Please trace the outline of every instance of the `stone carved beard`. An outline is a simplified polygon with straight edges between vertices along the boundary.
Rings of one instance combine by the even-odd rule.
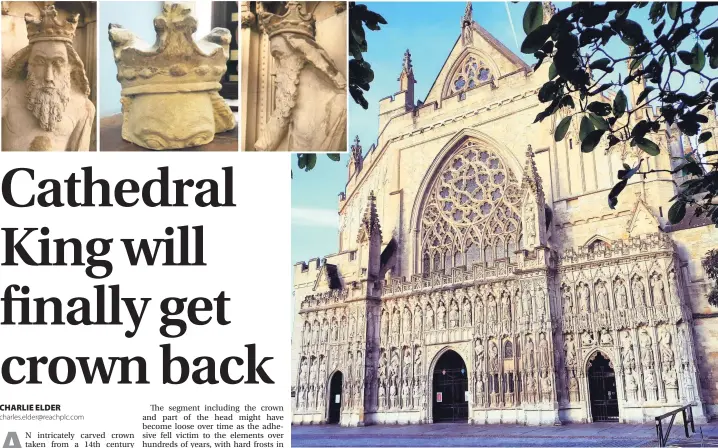
[[[39,121],[40,126],[44,131],[53,132],[62,120],[62,117],[70,98],[71,80],[70,72],[68,71],[56,77],[56,81],[49,85],[45,85],[44,81],[37,79],[29,70],[26,81],[26,89],[27,107]]]
[[[262,131],[259,138],[255,144],[255,149],[259,151],[276,149],[286,133],[297,98],[299,83],[299,77],[306,61],[301,57],[297,55],[283,55],[282,59],[277,59],[276,89],[275,96],[275,108],[271,116]]]

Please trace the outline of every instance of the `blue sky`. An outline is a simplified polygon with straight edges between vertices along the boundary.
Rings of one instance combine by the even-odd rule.
[[[416,81],[416,99],[423,100],[460,34],[460,23],[466,2],[369,2],[369,8],[383,16],[389,22],[379,31],[367,31],[368,51],[365,56],[374,69],[375,79],[366,95],[370,109],[365,110],[350,101],[349,114],[349,135],[351,140],[358,134],[365,153],[376,139],[378,126],[378,100],[397,92],[403,55],[407,48],[411,51]],[[316,168],[308,173],[296,169],[296,156],[291,157],[294,174],[292,184],[292,262],[306,261],[314,257],[321,257],[338,251],[338,194],[346,185],[348,156],[342,156],[341,162],[334,162],[319,154]],[[522,54],[516,44],[504,2],[473,2],[473,19],[529,64],[535,62],[532,56]],[[519,46],[524,37],[522,19],[526,4],[507,2]],[[649,7],[632,11],[629,17],[641,23],[649,36],[653,27],[646,19]],[[612,54],[626,53],[626,47],[615,37],[606,49]],[[708,23],[716,17],[716,12],[709,9],[701,23]],[[689,51],[695,42],[690,38],[683,44]],[[695,91],[699,87],[694,81],[688,90]],[[555,3],[560,10],[569,3]]]

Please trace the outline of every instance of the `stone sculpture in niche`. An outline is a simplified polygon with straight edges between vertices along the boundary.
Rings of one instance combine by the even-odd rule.
[[[233,114],[218,92],[221,87],[220,80],[226,70],[226,62],[229,58],[230,30],[215,27],[205,38],[195,41],[191,38],[197,27],[196,19],[190,15],[190,10],[178,4],[165,4],[162,14],[153,20],[157,37],[154,45],[148,45],[131,32],[114,23],[109,25],[109,37],[118,71],[117,77],[122,86],[122,138],[143,147],[156,150],[184,148],[205,145],[213,140],[215,134],[233,129],[236,125]]]
[[[84,66],[72,44],[78,22],[79,15],[71,15],[65,20],[58,20],[55,6],[51,5],[42,10],[39,19],[27,13],[25,17],[29,45],[14,54],[5,65],[3,75],[2,149],[6,151],[88,151],[96,109],[89,99],[90,89]]]
[[[253,149],[259,151],[276,151],[285,139],[287,148],[292,151],[308,150],[319,151],[345,151],[347,114],[346,80],[329,55],[315,40],[315,19],[311,13],[306,13],[299,2],[291,1],[286,3],[286,13],[274,14],[263,10],[262,3],[258,3],[260,26],[269,37],[270,49],[276,65],[276,88],[274,109],[266,123],[261,128]]]

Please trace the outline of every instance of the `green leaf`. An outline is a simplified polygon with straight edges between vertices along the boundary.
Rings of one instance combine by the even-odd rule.
[[[712,69],[718,69],[718,51],[711,54],[711,56],[709,58],[709,64]]]
[[[558,76],[558,73],[555,64],[552,62],[548,70],[548,76],[549,80],[552,80]]]
[[[521,46],[522,53],[529,54],[533,54],[541,48],[550,36],[552,31],[552,27],[546,24],[544,24],[532,31],[524,40]]]
[[[523,26],[524,32],[528,35],[542,25],[543,19],[543,11],[542,2],[529,2],[524,14],[523,19]]]
[[[581,147],[581,151],[585,153],[589,153],[593,151],[600,141],[603,135],[607,131],[601,130],[597,130],[590,132],[582,142]]]
[[[625,113],[627,105],[627,98],[623,90],[619,90],[614,99],[613,104],[613,113],[616,118],[619,118]]]
[[[700,72],[704,68],[705,64],[705,54],[703,49],[700,44],[696,43],[692,51],[693,56],[694,54],[694,59],[692,64],[690,64],[691,69],[696,72]]]
[[[303,169],[306,167],[306,163],[305,154],[299,154],[297,155],[298,161],[298,165],[299,169]]]
[[[625,179],[620,181],[616,184],[614,186],[609,193],[608,198],[609,208],[614,209],[618,202],[618,196],[627,184],[627,180]]]
[[[643,102],[647,97],[650,93],[652,91],[656,88],[648,86],[644,88],[644,89],[639,95],[636,101],[637,103],[634,107]]]
[[[579,134],[579,139],[582,141],[587,137],[589,133],[595,130],[592,123],[588,117],[589,116],[583,116],[580,123]]]
[[[664,9],[665,5],[661,2],[654,2],[651,6],[649,14],[650,19],[654,25],[663,15],[665,10]]]
[[[694,55],[692,52],[684,51],[679,51],[677,54],[680,59],[684,64],[689,65],[693,64],[694,62]]]
[[[315,167],[317,159],[316,154],[305,154],[306,164],[305,171],[309,171],[313,169]]]
[[[681,10],[681,2],[668,2],[667,9],[668,9],[668,13],[670,18],[675,21],[679,15]]]
[[[336,153],[330,153],[326,155],[333,161],[340,161],[340,155]]]
[[[590,111],[600,116],[606,116],[610,114],[612,109],[610,104],[600,101],[595,101],[590,103],[586,108]]]
[[[569,128],[572,118],[571,114],[568,116],[563,118],[558,125],[555,130],[554,134],[554,138],[556,142],[563,140]]]
[[[589,67],[591,70],[596,69],[604,71],[606,71],[606,68],[610,65],[611,61],[609,58],[603,58],[595,61],[590,64]]]
[[[705,30],[700,34],[700,38],[704,40],[714,39],[714,38],[718,37],[718,27],[712,27]]]
[[[630,66],[630,70],[633,70],[639,67],[643,62],[647,56],[649,54],[644,54],[642,57],[638,58],[634,58],[631,62]]]
[[[672,224],[676,224],[680,222],[684,218],[686,211],[686,203],[682,201],[676,201],[670,208],[668,212],[668,219]]]
[[[650,155],[655,156],[660,153],[660,149],[657,144],[645,138],[644,137],[633,139],[638,147],[645,152]]]
[[[595,129],[600,130],[608,130],[609,126],[608,122],[603,118],[598,116],[597,115],[593,113],[589,113],[589,118]]]

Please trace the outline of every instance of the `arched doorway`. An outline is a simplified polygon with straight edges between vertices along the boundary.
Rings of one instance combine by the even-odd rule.
[[[612,365],[609,359],[600,352],[597,352],[589,362],[588,371],[589,390],[591,410],[592,417],[594,422],[607,421],[619,421],[619,414],[615,373]]]
[[[332,377],[330,383],[329,406],[328,420],[327,423],[332,424],[337,424],[340,422],[342,398],[343,376],[341,372],[337,371]]]
[[[468,375],[465,363],[459,354],[452,350],[447,350],[438,360],[433,372],[432,410],[433,422],[468,422],[468,402],[467,398],[468,384]]]

